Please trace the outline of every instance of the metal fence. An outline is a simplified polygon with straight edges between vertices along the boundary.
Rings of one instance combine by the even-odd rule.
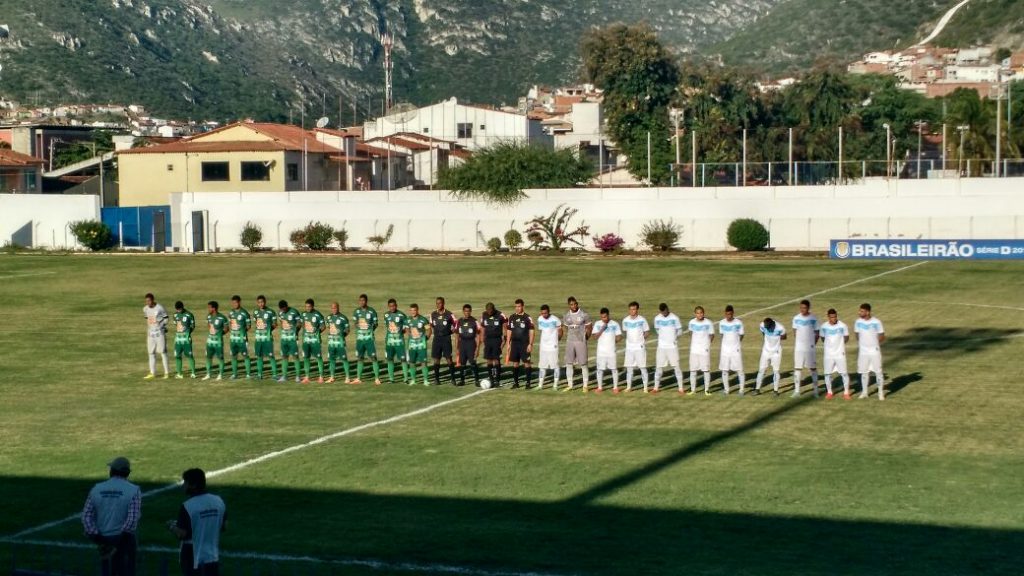
[[[113,233],[116,245],[122,248],[151,248],[171,245],[170,205],[164,206],[128,207],[106,207],[101,209],[101,220],[109,226]]]

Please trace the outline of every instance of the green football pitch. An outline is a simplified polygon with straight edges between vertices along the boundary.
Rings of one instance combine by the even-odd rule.
[[[230,525],[222,543],[226,574],[593,574],[597,575],[698,574],[1019,574],[1024,563],[1024,394],[1024,296],[1022,263],[839,262],[810,257],[745,259],[554,257],[7,255],[0,257],[0,482],[7,504],[0,518],[0,566],[66,561],[71,567],[45,573],[95,573],[73,567],[92,558],[77,518],[89,486],[106,476],[105,462],[119,454],[133,459],[133,479],[149,492],[167,487],[189,466],[219,472],[209,484],[228,504]],[[886,401],[790,398],[791,341],[785,342],[783,396],[594,394],[441,387],[313,385],[264,381],[143,380],[146,364],[142,295],[151,290],[169,311],[177,298],[186,301],[205,330],[205,301],[240,294],[250,310],[257,293],[296,304],[312,296],[322,311],[335,299],[349,315],[363,291],[380,312],[390,296],[429,310],[436,295],[446,296],[452,309],[493,301],[505,312],[521,296],[532,314],[545,302],[561,315],[566,297],[574,294],[592,314],[605,305],[621,320],[629,300],[638,300],[649,320],[663,300],[685,320],[698,303],[717,321],[725,304],[733,304],[748,328],[743,360],[751,378],[760,353],[757,322],[769,314],[789,325],[799,299],[809,295],[819,316],[834,306],[851,327],[860,302],[871,302],[889,337],[883,348],[889,392]],[[184,498],[176,487],[145,497],[140,536],[146,570],[173,557],[165,524]]]

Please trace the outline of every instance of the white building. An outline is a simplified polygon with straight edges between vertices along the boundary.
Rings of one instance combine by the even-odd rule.
[[[975,66],[953,65],[946,68],[945,82],[962,83],[966,82],[975,83],[996,83],[1000,81],[1000,74],[1001,68],[999,65]]]
[[[403,133],[415,133],[431,138],[450,141],[470,150],[477,150],[501,142],[527,142],[550,146],[554,145],[552,138],[544,132],[539,120],[531,119],[524,115],[479,106],[460,104],[455,97],[437,104],[404,112],[398,112],[366,122],[363,128],[363,136],[366,141]]]

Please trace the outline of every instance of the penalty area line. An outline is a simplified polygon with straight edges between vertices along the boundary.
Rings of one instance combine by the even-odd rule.
[[[453,574],[461,576],[566,576],[561,574],[542,572],[510,570],[492,570],[447,564],[439,564],[416,562],[395,562],[379,560],[352,558],[321,558],[305,555],[290,555],[269,553],[221,551],[220,556],[227,559],[250,560],[273,562],[292,562],[296,563],[358,567],[387,572],[419,572]],[[16,540],[9,538],[1,538],[0,542],[4,542],[29,546],[72,549],[95,550],[95,544],[49,540]],[[148,545],[139,547],[139,551],[164,554],[178,554],[179,548]]]
[[[207,478],[212,478],[238,471],[292,453],[332,441],[339,438],[377,427],[383,426],[428,413],[447,406],[470,399],[490,391],[491,390],[479,390],[469,394],[440,402],[415,410],[380,420],[367,423],[319,437],[304,443],[294,445],[206,473]],[[5,538],[6,541],[14,541],[22,538],[81,518],[80,512],[66,517],[23,530]],[[146,498],[172,490],[181,486],[179,481],[164,486],[143,492],[142,497]]]

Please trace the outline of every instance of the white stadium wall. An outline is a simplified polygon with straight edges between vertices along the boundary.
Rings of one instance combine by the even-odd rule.
[[[219,250],[240,248],[239,234],[246,221],[253,221],[264,229],[264,247],[289,249],[289,232],[313,220],[348,229],[351,247],[367,246],[366,237],[395,226],[393,238],[384,250],[483,250],[487,238],[502,237],[510,227],[523,231],[525,221],[537,215],[548,214],[561,203],[580,209],[576,219],[589,225],[592,236],[615,231],[633,248],[639,243],[641,226],[653,219],[673,219],[684,227],[680,247],[692,250],[727,250],[726,229],[735,218],[754,218],[765,224],[771,232],[771,247],[780,250],[826,250],[831,238],[978,239],[1020,239],[1024,230],[1024,179],[1009,179],[879,180],[844,186],[531,190],[527,199],[513,207],[493,207],[484,203],[457,201],[444,191],[397,191],[258,193],[199,193],[173,194],[171,198],[174,245],[191,250],[190,212],[200,210],[208,211],[209,247]]]
[[[79,248],[68,227],[71,222],[83,220],[98,220],[100,216],[99,197],[91,195],[0,194],[0,245],[10,243],[38,248]]]

